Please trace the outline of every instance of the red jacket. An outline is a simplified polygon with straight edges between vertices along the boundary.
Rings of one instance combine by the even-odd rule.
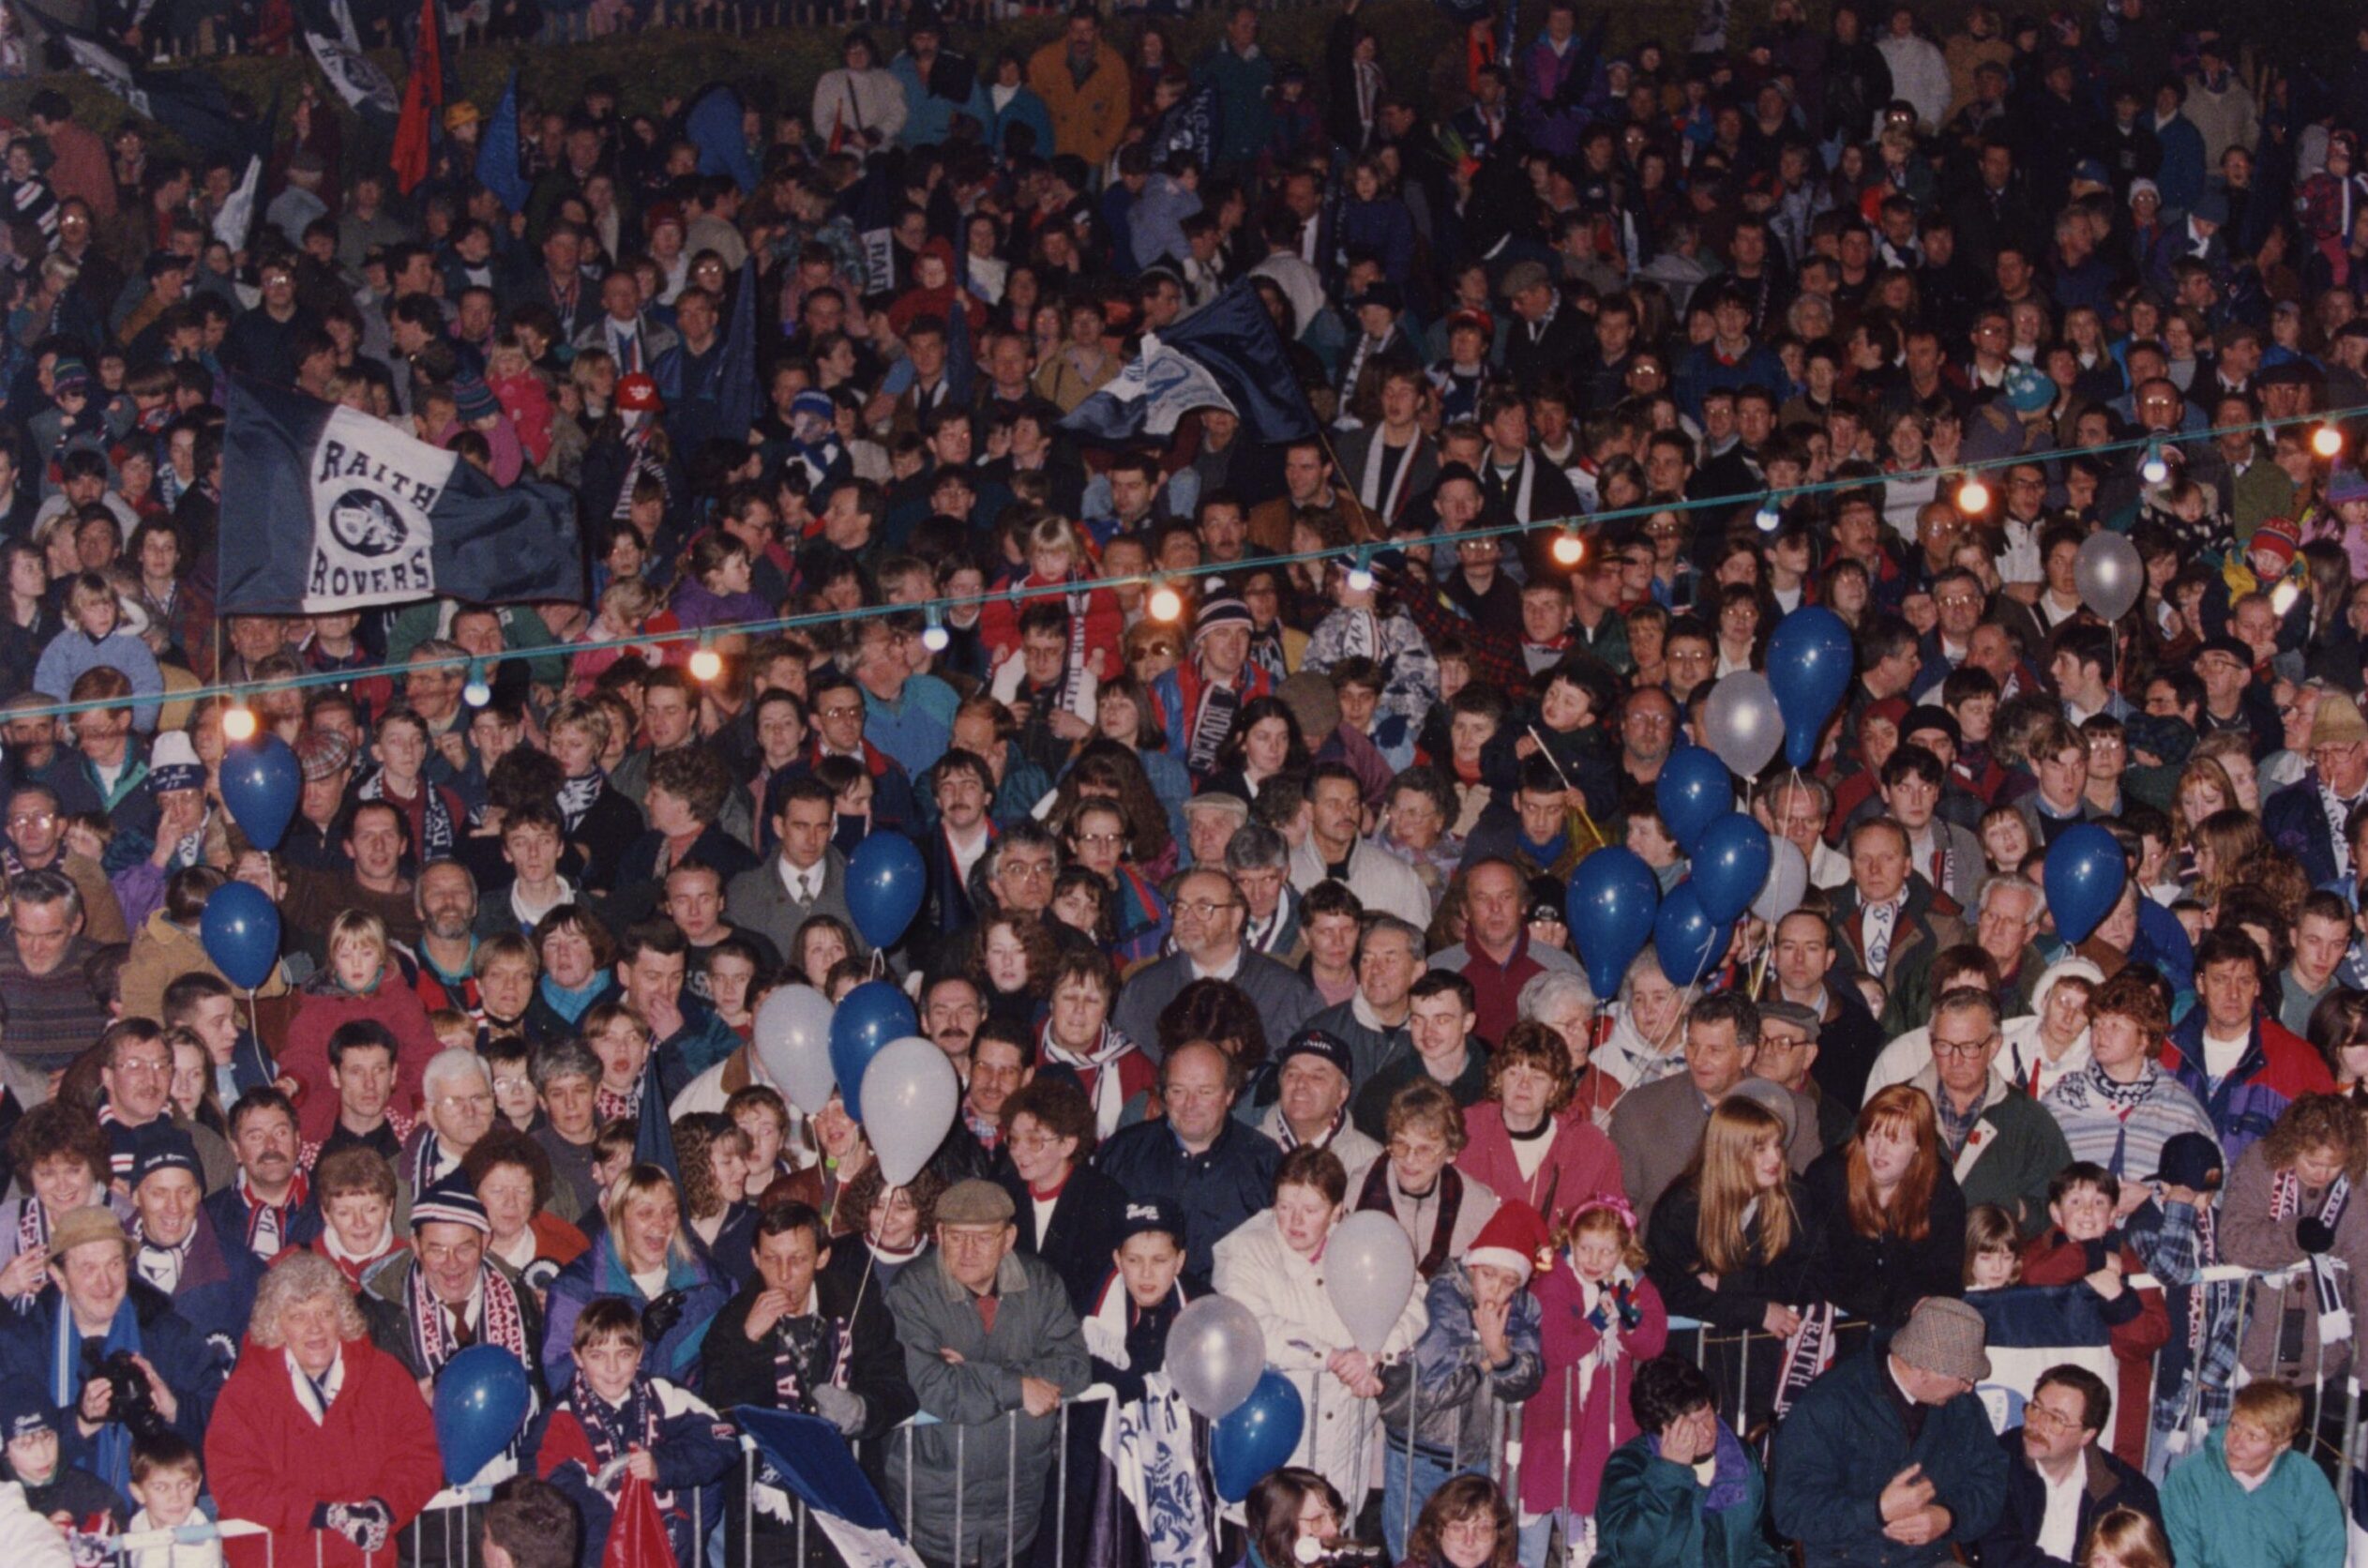
[[[323,1142],[337,1124],[339,1097],[329,1079],[328,1038],[339,1025],[366,1018],[385,1026],[399,1044],[395,1088],[389,1109],[415,1120],[420,1113],[423,1066],[440,1049],[417,992],[402,982],[400,972],[390,965],[372,994],[360,997],[334,989],[306,989],[276,1059],[279,1074],[298,1079],[297,1109],[299,1137],[306,1142]]]
[[[232,1568],[264,1568],[267,1562],[313,1564],[317,1543],[321,1568],[348,1568],[366,1560],[343,1535],[309,1528],[317,1505],[378,1499],[391,1509],[398,1530],[411,1522],[444,1485],[432,1418],[415,1380],[400,1363],[361,1337],[343,1345],[344,1383],[324,1424],[316,1424],[296,1398],[282,1352],[248,1343],[214,1408],[204,1444],[207,1478],[223,1517],[262,1524],[274,1533],[223,1543]],[[399,1554],[392,1542],[372,1560],[372,1568],[394,1568]]]
[[[1620,1157],[1608,1136],[1593,1124],[1589,1109],[1574,1104],[1557,1115],[1552,1145],[1530,1180],[1522,1177],[1501,1106],[1493,1100],[1475,1105],[1464,1112],[1469,1142],[1454,1162],[1463,1175],[1482,1182],[1501,1199],[1523,1201],[1539,1210],[1551,1227],[1590,1197],[1620,1198],[1623,1193]]]
[[[1114,591],[1099,587],[1085,593],[1085,626],[1082,641],[1088,656],[1100,651],[1105,656],[1100,679],[1110,679],[1125,671],[1121,651],[1125,621]],[[1068,605],[1070,596],[1035,593],[1022,598],[999,597],[987,600],[981,607],[980,634],[995,663],[1018,655],[1020,647],[1019,618],[1028,608],[1042,601]],[[1008,577],[995,586],[995,593],[1051,587],[1051,580],[1041,580],[1031,574]],[[1067,581],[1083,581],[1082,574],[1073,571]]]

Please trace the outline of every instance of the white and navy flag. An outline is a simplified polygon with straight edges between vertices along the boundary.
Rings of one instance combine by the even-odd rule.
[[[813,1525],[820,1529],[848,1568],[923,1568],[923,1560],[901,1531],[834,1425],[812,1415],[743,1405],[732,1412],[757,1449],[760,1458],[753,1500],[756,1510],[779,1522],[790,1522],[789,1499],[802,1500]]]
[[[1214,408],[1236,414],[1235,406],[1208,369],[1149,334],[1143,335],[1139,354],[1060,422],[1063,428],[1105,442],[1124,442],[1145,435],[1170,436],[1184,415],[1195,409]]]
[[[571,495],[556,487],[529,481],[505,489],[459,457],[348,408],[234,377],[227,403],[219,571],[221,612],[276,614],[320,613],[446,596],[476,604],[582,598],[583,570]]]

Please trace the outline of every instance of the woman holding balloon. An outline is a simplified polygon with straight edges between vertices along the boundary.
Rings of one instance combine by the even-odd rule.
[[[1412,1252],[1402,1229],[1387,1214],[1362,1215],[1350,1245],[1335,1245],[1346,1219],[1347,1172],[1330,1151],[1304,1146],[1286,1155],[1276,1172],[1273,1206],[1215,1244],[1214,1288],[1250,1308],[1263,1335],[1267,1366],[1291,1382],[1305,1408],[1305,1430],[1290,1458],[1320,1472],[1349,1500],[1348,1517],[1354,1518],[1365,1496],[1372,1437],[1378,1425],[1371,1402],[1382,1392],[1379,1359],[1409,1351],[1428,1319],[1416,1291]]]

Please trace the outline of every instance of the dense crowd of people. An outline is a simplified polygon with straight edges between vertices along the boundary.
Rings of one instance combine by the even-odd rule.
[[[734,144],[596,78],[578,101],[521,104],[516,169],[485,162],[490,105],[455,102],[427,174],[402,191],[351,120],[309,89],[281,123],[251,214],[221,157],[185,160],[138,117],[102,136],[53,88],[6,142],[0,362],[0,1535],[12,1562],[76,1561],[143,1534],[140,1568],[385,1560],[460,1530],[491,1567],[867,1560],[802,1506],[807,1482],[743,1450],[733,1411],[795,1412],[836,1431],[930,1568],[1090,1562],[2330,1568],[2345,1552],[2356,1326],[2368,1252],[2368,28],[2285,75],[2155,0],[2037,17],[1974,3],[1944,38],[1918,7],[1705,8],[1697,36],[1618,53],[1569,0],[1496,16],[1390,15],[1447,39],[1426,79],[1391,77],[1357,0],[1320,59],[1277,58],[1247,4],[1197,57],[1157,19],[1078,9],[1040,48],[962,53],[922,9],[815,81],[750,86]],[[291,389],[450,451],[499,487],[546,479],[577,509],[580,596],[520,605],[429,600],[315,614],[237,603],[216,568],[251,476],[223,469],[234,380]],[[1680,746],[1727,756],[1779,622],[1807,606],[1848,629],[1857,670],[1804,764],[1735,780],[1735,797],[1803,883],[1769,889],[1697,961],[1647,945],[1590,977],[1569,890],[1589,857],[1617,846],[1668,890],[1692,839],[1657,786]],[[923,1170],[892,1182],[834,1091],[801,1106],[762,1005],[885,978],[960,1084],[954,1123]],[[1209,1437],[1167,1369],[1184,1309],[1213,1293],[1252,1316],[1305,1432],[1258,1475]],[[1107,434],[1124,371],[1219,301],[1253,300],[1294,387],[1213,378],[1167,435]],[[525,1368],[531,1409],[473,1476],[437,1444],[440,1380],[495,1346]],[[1387,1216],[1416,1263],[1400,1312],[1362,1344],[1343,1319],[1334,1239],[1353,1214]],[[260,848],[224,802],[225,732],[250,718],[292,750],[303,785],[287,832]],[[2122,859],[2119,895],[2092,932],[2058,928],[2048,852],[2101,826]],[[234,882],[281,915],[278,956],[251,991],[231,984],[204,912]],[[904,835],[920,853],[919,912],[883,933],[851,857]],[[757,412],[743,429],[734,365],[753,338]]]

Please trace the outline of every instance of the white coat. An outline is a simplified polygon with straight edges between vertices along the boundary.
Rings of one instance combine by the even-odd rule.
[[[1351,1396],[1324,1365],[1335,1350],[1353,1348],[1350,1333],[1329,1298],[1320,1263],[1303,1258],[1285,1243],[1270,1209],[1253,1217],[1215,1244],[1214,1289],[1248,1307],[1258,1319],[1265,1341],[1267,1365],[1290,1379],[1300,1394],[1307,1413],[1302,1440],[1290,1463],[1317,1470],[1342,1493],[1354,1518],[1365,1497],[1371,1443],[1380,1440],[1380,1425],[1374,1402]],[[1409,1353],[1428,1322],[1424,1292],[1415,1289],[1383,1347],[1384,1358]]]

